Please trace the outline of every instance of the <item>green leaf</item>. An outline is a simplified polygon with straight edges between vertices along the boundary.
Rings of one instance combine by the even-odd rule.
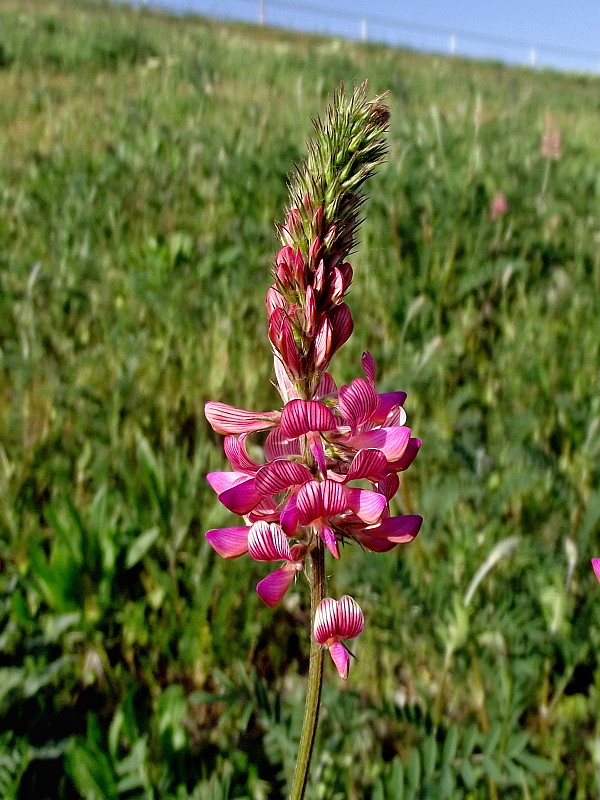
[[[128,548],[125,561],[125,565],[129,569],[136,565],[146,554],[157,540],[160,534],[160,529],[157,527],[152,527],[139,535]]]

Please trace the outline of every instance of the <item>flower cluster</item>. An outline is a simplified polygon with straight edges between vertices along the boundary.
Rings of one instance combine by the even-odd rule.
[[[405,392],[378,392],[375,386],[376,368],[371,354],[362,354],[363,375],[338,388],[327,368],[333,355],[353,333],[352,315],[344,299],[352,281],[352,269],[346,259],[354,245],[360,205],[364,201],[359,189],[386,152],[381,136],[387,127],[388,109],[379,99],[367,104],[362,86],[347,103],[341,91],[324,123],[317,123],[317,142],[311,145],[308,161],[300,166],[291,187],[292,204],[280,232],[282,246],[274,262],[274,281],[267,293],[268,333],[272,348],[277,386],[283,402],[281,410],[256,412],[212,401],[205,405],[205,416],[215,432],[225,435],[224,449],[232,471],[209,473],[208,480],[224,507],[244,518],[244,524],[207,531],[206,538],[217,553],[226,558],[243,556],[280,565],[257,584],[258,594],[267,605],[276,606],[309,559],[314,559],[326,550],[337,560],[345,543],[355,542],[369,551],[384,552],[417,536],[422,520],[418,515],[393,516],[389,504],[399,488],[399,474],[412,463],[422,443],[406,425]],[[341,678],[348,676],[348,652],[341,640],[359,635],[364,625],[362,612],[354,599],[346,595],[338,601],[322,596],[313,617],[314,639],[320,645],[327,646]],[[248,449],[248,436],[268,431],[263,447],[264,458],[255,461]]]

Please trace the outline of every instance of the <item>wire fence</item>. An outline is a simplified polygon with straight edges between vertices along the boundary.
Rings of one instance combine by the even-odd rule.
[[[590,50],[559,44],[536,42],[522,37],[472,31],[445,26],[421,23],[395,16],[378,14],[367,7],[364,12],[351,9],[344,10],[326,3],[319,4],[294,0],[231,0],[227,4],[216,0],[151,0],[179,11],[198,13],[221,19],[226,18],[299,30],[333,35],[355,40],[378,42],[453,55],[498,60],[510,63],[526,64],[532,67],[552,67],[557,69],[596,73],[600,72],[600,50]]]

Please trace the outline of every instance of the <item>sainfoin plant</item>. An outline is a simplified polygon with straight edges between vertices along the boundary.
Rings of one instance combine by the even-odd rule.
[[[275,258],[272,284],[267,292],[268,334],[274,357],[274,372],[282,408],[270,411],[250,411],[215,401],[206,402],[205,415],[214,431],[225,436],[224,451],[233,469],[206,476],[223,506],[243,518],[243,524],[207,531],[206,538],[217,553],[224,558],[248,557],[278,565],[257,584],[258,595],[269,607],[278,604],[297,577],[305,574],[310,588],[311,647],[305,713],[290,798],[296,800],[304,796],[318,716],[325,650],[329,652],[340,678],[347,680],[351,655],[344,642],[361,634],[364,626],[363,612],[355,599],[347,594],[337,599],[327,596],[326,559],[340,560],[344,546],[352,544],[381,554],[416,537],[423,519],[416,514],[393,516],[389,506],[400,485],[399,473],[409,468],[422,443],[406,425],[405,391],[377,392],[375,361],[368,352],[362,355],[362,375],[339,388],[328,370],[332,358],[353,333],[353,318],[345,300],[354,275],[347,258],[354,249],[364,199],[362,187],[385,157],[389,110],[382,97],[367,101],[365,84],[348,96],[342,87],[333,99],[323,120],[317,120],[306,160],[299,164],[290,181],[290,202],[284,222],[278,229],[281,247]],[[267,431],[260,462],[248,452],[249,436]]]

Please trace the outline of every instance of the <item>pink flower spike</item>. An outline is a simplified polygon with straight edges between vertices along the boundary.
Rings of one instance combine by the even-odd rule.
[[[222,403],[214,401],[210,401],[205,404],[205,416],[214,431],[220,434],[235,434],[248,433],[268,429],[278,424],[280,417],[280,413],[275,411],[271,412],[254,412],[241,409]]]
[[[597,579],[600,581],[600,558],[592,558],[591,561],[592,566]]]
[[[283,598],[292,583],[297,572],[296,566],[292,563],[288,563],[271,573],[259,582],[256,587],[257,593],[264,603],[270,607],[276,606]]]
[[[281,430],[284,436],[290,439],[294,439],[311,431],[333,431],[337,426],[337,421],[331,410],[319,401],[295,399],[285,405],[281,414]]]
[[[234,527],[219,529],[213,529],[206,532],[205,537],[216,552],[221,556],[226,559],[239,557],[248,551],[248,537],[249,527],[245,526],[236,526]]]
[[[248,553],[254,560],[261,561],[278,561],[282,560],[289,561],[293,560],[288,540],[280,525],[273,523],[269,524],[263,521],[258,521],[250,527],[247,538]]]

